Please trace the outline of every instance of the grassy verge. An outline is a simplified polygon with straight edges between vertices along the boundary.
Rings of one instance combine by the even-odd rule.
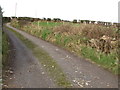
[[[2,83],[2,78],[1,80],[2,76],[1,78],[2,74],[2,31],[0,29],[0,84]],[[0,85],[0,89],[1,89],[1,85]]]
[[[1,39],[0,42],[1,46],[0,47],[0,52],[1,50],[0,55],[0,67],[2,71],[0,73],[2,76],[3,77],[0,77],[1,78],[3,79],[0,79],[1,81],[0,82],[3,83],[4,83],[5,78],[6,80],[5,74],[6,76],[6,72],[5,72],[9,67],[9,62],[11,62],[7,60],[9,60],[9,56],[10,52],[9,53],[10,48],[9,39],[5,32],[4,31],[0,31],[0,33],[2,36],[0,38]]]
[[[9,47],[10,49],[9,44],[9,40],[7,36],[3,31],[2,34],[2,60],[3,58],[2,63],[4,67],[7,63],[7,59],[9,52]]]
[[[42,65],[46,68],[48,72],[54,79],[57,84],[58,85],[64,87],[71,87],[71,83],[67,80],[65,75],[62,71],[60,67],[59,67],[55,61],[55,60],[52,59],[48,54],[49,53],[47,53],[36,45],[29,40],[22,36],[22,35],[15,31],[10,28],[7,27],[8,29],[15,33],[18,38],[24,42],[27,47],[31,49],[34,55],[38,58]]]
[[[103,53],[96,52],[96,50],[90,47],[88,47],[82,46],[81,49],[81,54],[85,57],[92,60],[93,61],[105,68],[109,70],[110,71],[111,71],[116,74],[119,74],[118,64],[119,60],[116,59],[117,54],[114,52],[108,55],[106,55]]]
[[[39,24],[36,22],[32,22],[32,24],[25,25],[24,24],[22,28],[17,27],[20,25],[19,23],[11,22],[11,25],[24,31],[30,34],[42,39],[50,42],[61,47],[66,49],[71,52],[72,52],[77,55],[82,56],[85,58],[90,59],[91,61],[96,63],[100,65],[106,69],[107,69],[112,72],[116,74],[118,74],[118,56],[117,52],[115,52],[117,49],[118,48],[116,42],[117,44],[118,39],[117,32],[116,33],[116,28],[110,27],[109,28],[101,26],[94,25],[74,24],[57,24],[56,26],[55,22],[49,22],[47,25],[47,22],[39,22]],[[101,37],[102,39],[103,35],[107,36],[105,37],[109,36],[109,38],[113,38],[111,39],[109,39],[110,41],[111,42],[107,43],[102,42]],[[109,54],[105,54],[107,50],[107,52],[111,51],[110,52]],[[94,41],[88,44],[91,40],[95,40]],[[115,41],[112,41],[113,40],[112,39],[116,39]],[[97,48],[102,48],[101,50]],[[96,48],[91,48],[91,47],[95,47]],[[108,47],[111,47],[109,50]],[[110,44],[113,43],[115,44]]]
[[[2,31],[0,29],[0,68],[2,68]]]

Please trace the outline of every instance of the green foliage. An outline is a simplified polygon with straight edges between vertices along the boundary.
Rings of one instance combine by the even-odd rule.
[[[87,58],[91,58],[89,59],[96,60],[97,58],[96,53],[94,49],[85,47],[81,47],[81,51],[82,55],[86,57]]]
[[[74,18],[73,23],[77,23],[77,20],[75,19]]]
[[[69,42],[70,42],[71,38],[66,36],[65,35],[63,42],[64,46],[65,45]]]
[[[47,18],[47,21],[51,21],[51,18]]]
[[[47,29],[43,30],[42,31],[42,39],[46,40],[47,36],[51,33],[51,31]]]
[[[20,27],[19,23],[17,19],[13,19],[11,22],[11,25],[17,28],[21,28]]]
[[[2,31],[0,30],[0,68],[2,67]],[[4,42],[3,42],[4,43]],[[1,69],[0,69],[1,70]]]
[[[4,66],[7,59],[9,47],[9,41],[7,36],[3,31],[2,36],[2,56],[3,58],[2,63]]]
[[[81,53],[83,56],[92,60],[98,64],[99,64],[104,67],[117,74],[118,74],[118,62],[116,61],[118,61],[116,57],[117,57],[117,54],[115,53],[111,53],[113,54],[106,55],[103,53],[98,52],[94,49],[90,47],[88,47],[82,46],[81,49]]]
[[[56,42],[57,44],[61,44],[61,34],[56,34],[55,39],[56,37]]]
[[[86,37],[80,36],[80,41],[83,45],[85,43],[86,44],[89,39]]]

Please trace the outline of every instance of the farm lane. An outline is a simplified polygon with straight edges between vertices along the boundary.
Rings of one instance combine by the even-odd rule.
[[[32,42],[36,44],[41,48],[47,52],[48,52],[51,57],[55,60],[56,60],[56,61],[62,69],[63,71],[67,76],[72,83],[73,85],[73,87],[90,88],[118,88],[118,77],[115,75],[114,75],[110,72],[88,61],[74,55],[56,46],[52,44],[42,40],[33,36],[28,34],[28,33],[22,31],[15,28],[14,28],[8,24],[7,25],[8,27],[13,29],[21,34],[25,37],[32,41]]]
[[[7,88],[50,88],[48,87],[52,88],[57,87],[53,82],[53,81],[47,74],[44,69],[36,58],[33,56],[31,51],[29,50],[28,49],[14,34],[14,33],[8,30],[4,30],[7,34],[11,41],[14,47],[15,48],[11,50],[15,50],[15,55],[13,56],[15,56],[12,61],[15,61],[12,63],[14,63],[12,67],[11,67],[13,70],[13,74],[8,78],[6,82],[7,82],[5,86],[7,85]]]

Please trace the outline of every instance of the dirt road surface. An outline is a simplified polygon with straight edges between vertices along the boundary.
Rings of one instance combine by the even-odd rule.
[[[74,55],[70,53],[65,50],[58,47],[52,44],[35,37],[26,33],[22,31],[12,27],[8,24],[7,25],[7,26],[13,29],[21,34],[25,37],[27,38],[44,50],[49,53],[49,54],[58,64],[62,69],[63,71],[67,76],[73,85],[73,87],[86,88],[118,88],[118,77],[115,75],[114,75],[110,72],[88,61]],[[24,67],[24,64],[22,65],[22,69],[24,69],[25,66],[26,68],[26,64]],[[20,55],[17,56],[21,56],[19,57],[17,58],[25,58]],[[22,53],[23,52],[24,52],[24,49],[20,49]],[[17,63],[19,64],[20,63],[24,63],[21,60],[21,62]],[[26,56],[24,53],[24,55],[21,53],[22,55],[23,56]],[[17,46],[18,50],[20,47]],[[27,67],[30,66],[29,63]],[[11,34],[10,36],[12,37]],[[23,75],[24,76],[27,74]],[[34,73],[36,73],[35,71]],[[28,76],[27,78],[29,78]]]
[[[15,56],[12,61],[13,61],[12,69],[13,73],[8,79],[6,82],[6,87],[9,88],[52,88],[57,87],[53,82],[53,81],[47,74],[44,69],[39,62],[32,54],[30,50],[28,50],[28,48],[16,37],[14,33],[8,30],[4,30],[7,34],[9,36],[10,40],[13,45],[14,48],[11,49],[15,51],[14,56]]]

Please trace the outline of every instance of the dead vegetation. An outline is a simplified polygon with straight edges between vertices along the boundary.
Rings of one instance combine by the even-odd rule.
[[[112,27],[106,27],[95,25],[91,25],[87,24],[89,25],[84,25],[84,24],[80,26],[75,26],[68,24],[63,25],[59,26],[54,29],[56,33],[57,32],[62,33],[66,35],[66,33],[70,35],[70,34],[73,35],[79,35],[88,39],[85,39],[88,41],[84,41],[86,45],[88,45],[92,47],[92,48],[96,48],[98,50],[96,51],[101,51],[107,54],[111,52],[113,49],[117,49],[118,47],[118,41],[119,37],[117,31],[112,29],[114,28]]]

